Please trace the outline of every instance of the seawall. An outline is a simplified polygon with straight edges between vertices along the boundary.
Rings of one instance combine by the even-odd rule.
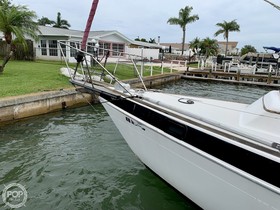
[[[97,100],[93,96],[87,93],[80,94],[82,93],[77,92],[75,88],[71,88],[69,89],[65,89],[57,91],[53,91],[43,92],[25,95],[19,96],[7,97],[0,100],[0,123],[29,117],[48,113],[64,109],[66,108],[80,106],[88,104],[88,103]]]
[[[42,92],[19,96],[7,97],[0,99],[0,123],[16,120],[38,115],[45,114],[56,111],[72,107],[76,107],[86,105],[90,102],[91,103],[98,103],[97,95],[94,95],[84,92],[85,89],[79,88],[77,92],[75,88],[71,88],[67,89],[63,89],[58,91],[54,91]],[[143,78],[145,84],[147,88],[150,88],[181,79],[181,74],[164,74],[160,75]],[[134,88],[143,87],[141,82],[138,78],[122,81],[128,83]]]
[[[182,76],[182,74],[176,73],[171,73],[169,74],[165,74],[152,76],[144,77],[143,80],[144,83],[147,88],[152,88],[157,86],[161,86],[161,85],[179,80]],[[123,80],[124,83],[126,83],[130,84],[131,87],[136,88],[143,88],[143,86],[141,82],[138,78],[135,79]]]

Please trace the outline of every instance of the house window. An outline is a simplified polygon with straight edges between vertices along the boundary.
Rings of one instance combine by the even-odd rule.
[[[41,40],[41,55],[47,56],[47,45],[46,40]]]
[[[64,57],[68,56],[66,54],[66,42],[64,41],[62,41],[60,45],[62,51],[59,52],[61,52],[61,56],[63,57],[66,56]]]
[[[117,56],[122,52],[124,52],[124,44],[119,44],[115,43],[111,46],[113,46],[113,56]]]
[[[70,57],[76,57],[76,55],[78,51],[77,49],[80,49],[80,43],[78,42],[70,42],[70,47],[71,45],[70,52]]]
[[[95,53],[94,52],[94,45],[96,44],[92,43],[88,43],[87,46],[87,52],[91,54]]]
[[[58,56],[57,44],[57,40],[49,40],[49,55],[52,56]]]
[[[74,42],[70,42],[70,47],[71,45],[70,52],[70,57],[75,57],[77,53],[77,50],[75,50],[79,48],[79,44]]]
[[[106,55],[107,51],[110,50],[110,43],[100,42],[99,45],[99,55],[103,56]]]

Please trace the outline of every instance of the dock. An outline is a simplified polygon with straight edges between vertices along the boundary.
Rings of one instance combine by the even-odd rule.
[[[272,73],[262,74],[246,74],[242,73],[239,71],[235,73],[235,72],[214,71],[211,69],[188,69],[183,73],[182,78],[185,79],[190,79],[212,81],[217,81],[230,83],[241,84],[246,84],[262,86],[279,87],[280,87],[280,76],[273,75]]]

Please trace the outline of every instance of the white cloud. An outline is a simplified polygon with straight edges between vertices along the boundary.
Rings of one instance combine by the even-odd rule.
[[[241,48],[246,44],[254,45],[258,50],[262,50],[262,46],[269,45],[280,47],[279,35],[280,31],[278,20],[280,16],[280,11],[274,8],[262,0],[244,0],[240,1],[228,0],[178,0],[174,1],[160,0],[144,0],[140,1],[122,0],[100,0],[95,19],[91,30],[117,30],[133,40],[138,36],[148,39],[160,36],[163,42],[180,42],[182,39],[182,32],[179,26],[171,26],[167,24],[167,20],[171,17],[177,17],[180,9],[186,6],[193,6],[192,14],[199,14],[200,20],[187,26],[187,40],[190,41],[196,37],[203,38],[207,37],[214,38],[213,34],[218,30],[216,23],[226,21],[230,21],[236,19],[240,26],[240,33],[234,32],[229,34],[231,41],[239,41],[238,47]],[[43,16],[56,20],[57,12],[61,12],[62,18],[68,20],[74,29],[83,30],[85,26],[88,15],[92,2],[91,0],[83,0],[79,1],[69,0],[42,0],[38,1],[30,0],[13,0],[13,3],[26,5],[32,10],[36,11],[39,18]],[[223,40],[223,36],[218,36],[217,40]]]

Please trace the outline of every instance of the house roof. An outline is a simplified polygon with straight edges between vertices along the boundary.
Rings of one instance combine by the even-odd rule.
[[[41,36],[62,36],[69,37],[73,36],[78,37],[82,37],[82,32],[77,30],[68,29],[58,28],[46,26],[39,26],[39,31],[40,29],[41,34],[38,35]]]
[[[92,31],[90,32],[90,36],[102,39],[102,37],[104,37],[112,35],[117,35],[123,39],[130,43],[133,41],[131,40],[119,32],[115,30],[109,30],[107,31]]]
[[[160,45],[156,43],[151,43],[147,42],[137,41],[134,40],[130,43],[138,46],[139,46],[151,48],[162,48],[163,45]]]
[[[128,38],[119,32],[115,30],[104,30],[102,31],[90,31],[89,35],[89,39],[92,39],[101,40],[106,37],[112,35],[117,35],[128,43],[133,44],[137,46],[152,48],[162,48],[162,45],[159,45],[155,43],[152,43],[137,41],[132,40]],[[39,36],[52,36],[72,38],[82,38],[84,33],[83,31],[77,30],[58,28],[56,28],[48,26],[39,26],[41,33]]]
[[[234,47],[232,48],[236,48],[238,43],[239,42],[234,41],[230,41],[229,40],[228,45]],[[218,41],[219,46],[220,45],[224,45],[225,46],[226,45],[226,41]]]
[[[78,38],[82,38],[84,34],[84,31],[78,30],[68,29],[51,27],[49,26],[39,26],[39,31],[40,29],[41,33],[39,36],[58,36],[71,38],[72,37]],[[103,38],[104,37],[112,35],[116,35],[120,37],[126,41],[130,43],[133,42],[133,41],[126,37],[122,34],[115,30],[111,30],[105,31],[90,31],[89,36],[92,39],[96,39],[98,40]]]

